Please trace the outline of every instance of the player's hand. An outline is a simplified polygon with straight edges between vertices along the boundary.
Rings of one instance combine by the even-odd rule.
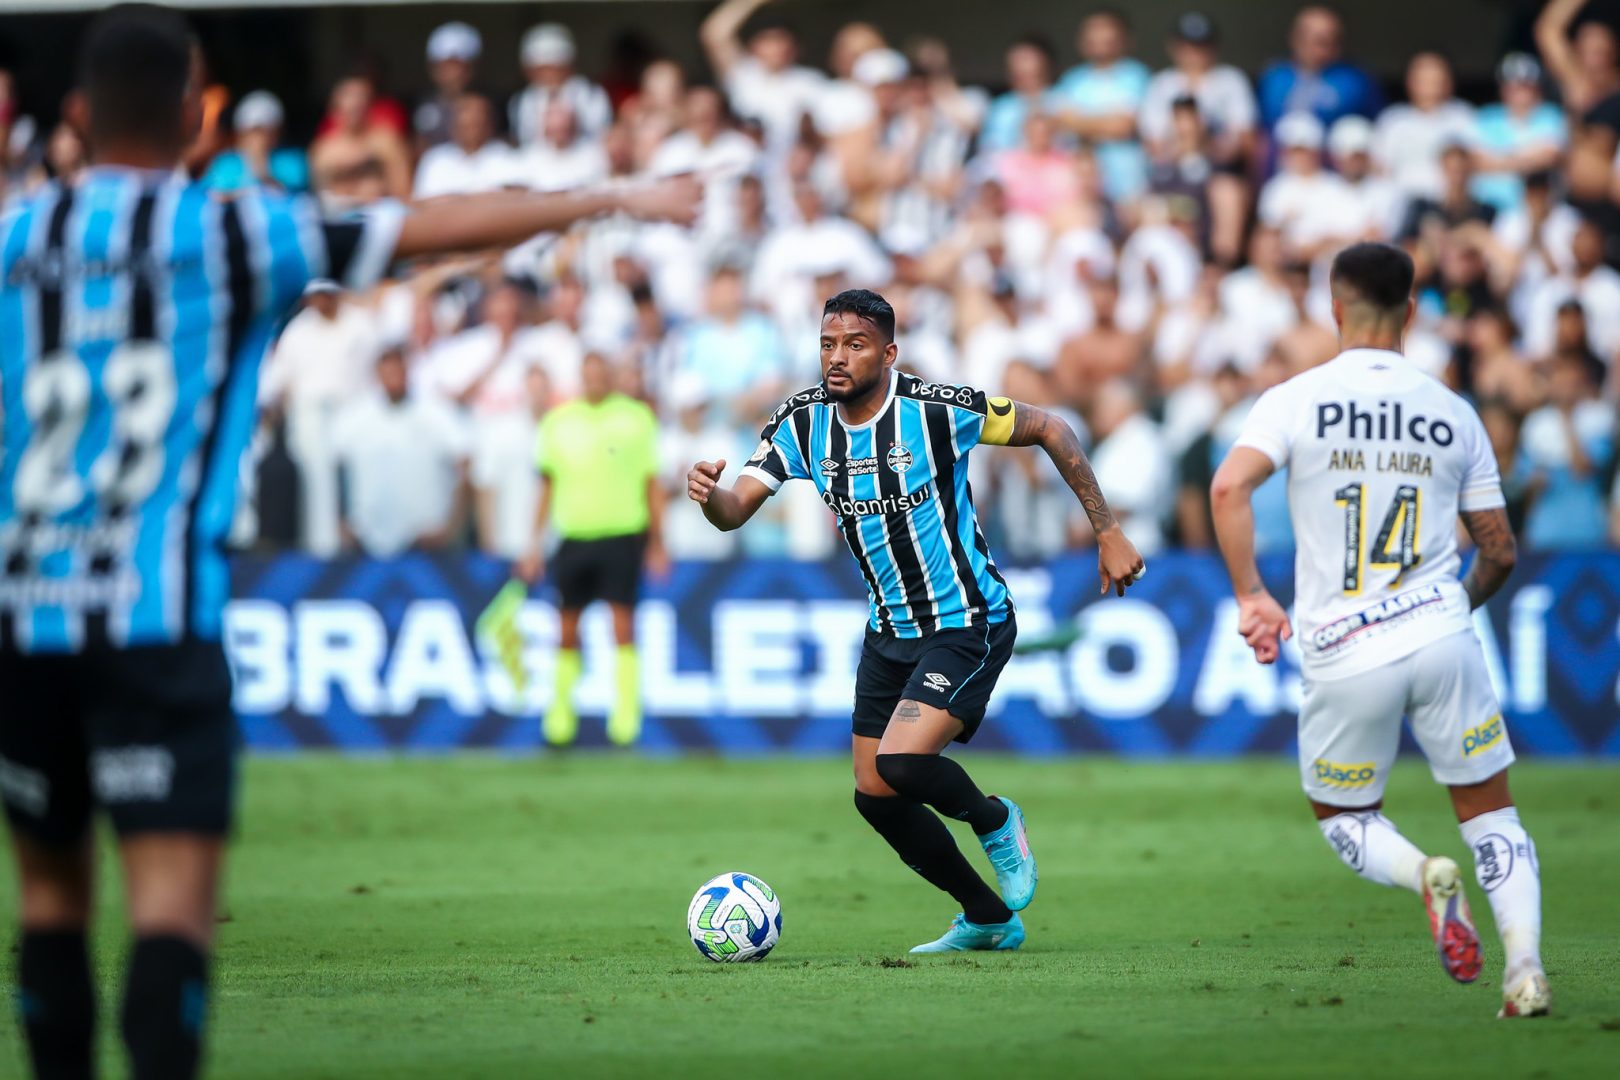
[[[526,584],[532,585],[544,575],[544,557],[538,545],[535,547],[518,558],[514,563],[512,571],[513,575]]]
[[[689,471],[687,476],[689,499],[701,505],[706,505],[717,484],[726,464],[725,459],[714,462],[698,462]]]
[[[1262,589],[1257,592],[1238,598],[1239,612],[1238,630],[1261,664],[1273,664],[1280,654],[1281,642],[1291,639],[1293,632],[1287,613],[1270,593]]]
[[[703,185],[689,174],[626,190],[620,198],[620,207],[631,216],[646,220],[664,220],[687,226],[695,221],[701,208],[703,193]]]
[[[1105,594],[1112,586],[1119,596],[1123,596],[1127,588],[1145,574],[1145,563],[1136,549],[1116,523],[1097,535],[1100,587],[1099,592]]]

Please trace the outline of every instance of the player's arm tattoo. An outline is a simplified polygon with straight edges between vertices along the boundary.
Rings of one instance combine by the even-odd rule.
[[[1013,430],[1007,444],[1013,446],[1041,445],[1051,459],[1066,483],[1080,501],[1095,531],[1099,533],[1118,524],[1108,505],[1089,461],[1072,427],[1062,419],[1038,407],[1019,402],[1015,406]]]
[[[921,716],[920,704],[909,699],[900,701],[893,714],[892,719],[896,721],[909,723],[918,721]]]
[[[1477,549],[1476,555],[1463,579],[1463,586],[1468,596],[1471,609],[1479,608],[1505,583],[1516,563],[1516,544],[1506,510],[1502,507],[1488,510],[1462,512],[1460,516]]]

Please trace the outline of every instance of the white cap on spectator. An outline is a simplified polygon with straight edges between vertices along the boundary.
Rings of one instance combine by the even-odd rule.
[[[434,63],[450,60],[475,61],[480,57],[482,45],[479,32],[465,22],[453,21],[440,26],[433,31],[428,40],[426,52],[428,61]]]
[[[318,295],[333,294],[338,294],[342,292],[342,288],[335,280],[323,277],[310,280],[305,286],[301,295],[306,298]]]
[[[894,223],[883,229],[879,237],[881,245],[892,254],[899,256],[922,256],[929,248],[929,235],[924,227],[914,222],[903,221]]]
[[[1278,121],[1275,131],[1276,140],[1281,147],[1288,149],[1301,149],[1319,151],[1323,146],[1324,132],[1322,123],[1314,114],[1303,112],[1294,112],[1286,115]]]
[[[520,50],[522,63],[528,67],[559,65],[571,63],[575,56],[575,44],[571,33],[565,26],[555,23],[543,23],[533,27],[523,37]]]
[[[868,50],[855,61],[851,73],[854,81],[868,87],[875,87],[899,82],[905,79],[909,72],[909,66],[904,56],[896,50],[885,48]]]
[[[1348,115],[1337,120],[1330,130],[1327,140],[1328,149],[1335,159],[1341,159],[1360,153],[1371,152],[1374,130],[1372,123],[1365,118],[1357,115]]]
[[[668,393],[669,404],[677,411],[704,406],[710,402],[712,396],[702,375],[695,371],[680,372],[671,382]]]
[[[244,96],[238,104],[233,115],[234,127],[238,132],[255,129],[280,127],[284,118],[283,106],[274,94],[265,90],[256,90]]]

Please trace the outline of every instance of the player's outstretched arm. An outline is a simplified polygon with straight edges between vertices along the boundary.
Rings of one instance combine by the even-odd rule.
[[[544,232],[555,231],[600,214],[621,211],[643,219],[669,220],[687,225],[697,217],[703,187],[689,176],[648,185],[621,189],[596,189],[573,193],[545,193],[506,191],[440,198],[414,204],[402,223],[394,254],[398,258],[512,247]]]
[[[1486,510],[1462,512],[1460,516],[1477,549],[1475,557],[1463,579],[1463,586],[1469,598],[1471,609],[1477,609],[1499,590],[1511,573],[1516,563],[1516,543],[1505,508],[1498,507]]]
[[[1111,586],[1119,596],[1146,571],[1143,559],[1123,532],[1108,504],[1076,434],[1066,421],[1040,408],[1015,401],[1012,430],[1005,444],[1015,446],[1039,445],[1043,448],[1084,508],[1098,541],[1100,592],[1106,592]]]
[[[1262,664],[1272,664],[1280,653],[1280,642],[1292,638],[1292,628],[1284,608],[1266,590],[1258,570],[1254,546],[1254,521],[1251,503],[1252,492],[1275,471],[1272,462],[1264,453],[1241,445],[1233,449],[1219,467],[1211,485],[1211,505],[1217,539],[1239,604],[1239,631]]]
[[[726,464],[725,459],[714,462],[698,462],[688,472],[688,497],[700,505],[707,520],[724,532],[739,528],[748,521],[772,493],[771,489],[752,476],[740,475],[730,488],[721,487],[718,482]]]

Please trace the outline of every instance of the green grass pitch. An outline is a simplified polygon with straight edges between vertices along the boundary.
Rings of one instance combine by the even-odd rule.
[[[474,756],[360,760],[321,756],[250,760],[222,924],[210,1058],[213,1077],[711,1077],[721,1070],[776,1077],[1613,1076],[1620,1057],[1620,861],[1615,858],[1620,769],[1536,764],[1516,768],[1515,791],[1539,848],[1545,888],[1545,953],[1557,1001],[1549,1020],[1498,1023],[1500,956],[1484,897],[1469,883],[1487,949],[1487,972],[1474,987],[1456,987],[1440,973],[1416,897],[1354,880],[1322,842],[1298,793],[1292,765],[1282,759],[1152,765],[1096,760],[1034,763],[985,755],[966,756],[984,786],[1014,794],[1026,809],[1042,876],[1022,953],[905,959],[908,946],[939,934],[956,908],[904,868],[852,810],[847,764],[829,760],[650,760],[627,756],[511,759]],[[687,900],[708,876],[734,868],[761,875],[784,899],[783,943],[762,965],[720,966],[702,959],[684,937]],[[1445,799],[1417,761],[1402,761],[1390,791],[1389,811],[1420,846],[1466,859]],[[111,889],[97,943],[104,1001],[110,1000],[124,944]],[[23,1053],[13,1023],[0,1024],[0,1076],[22,1075]],[[0,915],[10,924],[16,895],[9,865],[0,874]],[[103,1020],[107,1075],[123,1075],[111,1021]]]

